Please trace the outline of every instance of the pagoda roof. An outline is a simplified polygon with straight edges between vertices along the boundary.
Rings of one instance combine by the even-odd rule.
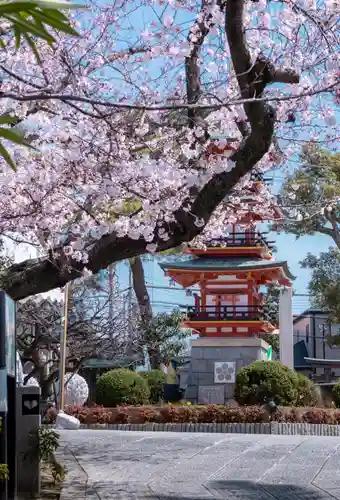
[[[177,270],[202,271],[206,270],[213,271],[245,271],[276,268],[282,268],[288,279],[293,280],[296,278],[290,272],[286,261],[275,261],[251,257],[201,257],[179,261],[169,261],[160,263],[160,267],[164,270]]]

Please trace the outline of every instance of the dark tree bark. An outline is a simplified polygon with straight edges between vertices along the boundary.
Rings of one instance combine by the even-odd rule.
[[[150,297],[146,285],[144,270],[142,260],[140,256],[130,260],[130,264],[132,275],[133,287],[139,307],[142,325],[146,326],[145,330],[147,330],[147,326],[153,319],[152,307]],[[152,344],[145,338],[146,345],[148,352],[150,364],[152,369],[158,369],[160,366],[160,346]]]

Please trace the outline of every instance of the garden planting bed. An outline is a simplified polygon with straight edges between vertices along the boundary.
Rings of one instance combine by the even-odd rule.
[[[113,426],[125,424],[131,426],[147,424],[269,424],[273,422],[283,424],[324,424],[334,426],[340,425],[340,409],[333,409],[314,407],[307,408],[299,407],[279,407],[271,415],[264,407],[256,406],[222,406],[210,405],[206,406],[182,405],[166,405],[162,406],[121,406],[114,408],[106,408],[101,406],[87,407],[69,406],[65,411],[79,419],[82,425],[103,424]],[[43,420],[43,424],[55,424],[56,414],[55,408],[48,410]],[[154,425],[153,431],[159,426]]]

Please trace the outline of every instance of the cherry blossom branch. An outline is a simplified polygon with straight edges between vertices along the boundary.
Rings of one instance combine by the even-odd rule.
[[[154,232],[153,245],[159,251],[179,246],[184,242],[188,242],[201,233],[214,211],[231,191],[243,176],[250,172],[268,151],[272,142],[276,117],[274,109],[262,98],[266,86],[281,79],[286,82],[290,79],[291,83],[298,83],[299,77],[293,71],[282,72],[275,70],[271,62],[262,56],[252,63],[244,35],[243,24],[243,14],[244,2],[240,0],[227,0],[225,14],[225,27],[232,61],[237,77],[241,98],[238,103],[243,105],[250,127],[249,135],[242,141],[239,148],[230,159],[234,166],[231,170],[214,175],[198,193],[194,199],[188,198],[174,214],[170,222],[159,221]],[[29,260],[12,266],[4,277],[5,289],[15,299],[19,299],[59,287],[80,276],[85,267],[95,273],[114,262],[138,256],[147,251],[148,242],[143,238],[134,239],[128,236],[119,236],[113,232],[102,237],[88,248],[88,263],[71,260],[64,252],[62,247],[55,249],[49,258]],[[180,106],[184,108],[198,106],[194,104]]]
[[[167,111],[185,109],[212,110],[216,110],[229,107],[249,104],[257,102],[268,103],[273,102],[292,101],[311,96],[333,91],[339,88],[339,82],[335,82],[320,89],[313,90],[313,89],[301,93],[288,96],[251,97],[247,98],[235,99],[228,101],[220,102],[213,104],[191,104],[185,103],[173,105],[143,105],[124,103],[116,103],[67,94],[38,94],[24,95],[20,96],[14,93],[0,92],[0,99],[10,99],[21,102],[45,100],[59,100],[67,103],[72,101],[111,108],[140,110],[149,111]],[[293,72],[283,70],[277,72],[277,76],[273,75],[272,83],[276,82],[289,83],[297,83],[298,76],[296,74],[292,77]],[[278,74],[283,75],[279,78]]]
[[[197,104],[201,95],[201,70],[199,62],[201,47],[206,37],[214,25],[212,11],[215,6],[222,10],[225,6],[225,0],[203,0],[201,11],[197,17],[197,20],[190,29],[188,37],[188,41],[191,46],[191,51],[189,56],[185,60],[187,98],[188,105],[193,105]],[[200,125],[205,128],[204,120],[198,108],[193,108],[189,107],[188,112],[189,126],[192,127]]]

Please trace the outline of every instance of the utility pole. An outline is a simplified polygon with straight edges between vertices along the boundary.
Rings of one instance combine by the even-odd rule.
[[[111,341],[113,337],[112,325],[113,323],[113,303],[114,285],[115,265],[113,264],[111,265],[110,265],[108,270],[109,272],[109,277],[108,275],[109,281],[109,320],[110,328],[109,337]]]
[[[129,281],[128,300],[128,325],[129,339],[131,338],[132,332],[132,273],[131,266],[129,263]]]
[[[63,411],[64,407],[65,397],[65,379],[66,357],[67,331],[68,327],[68,312],[69,290],[69,283],[65,284],[64,297],[64,323],[60,341],[60,353],[59,376],[59,386],[58,411]]]
[[[322,329],[323,345],[323,359],[326,359],[326,348],[325,341],[326,343],[325,332],[325,323],[322,324]]]

